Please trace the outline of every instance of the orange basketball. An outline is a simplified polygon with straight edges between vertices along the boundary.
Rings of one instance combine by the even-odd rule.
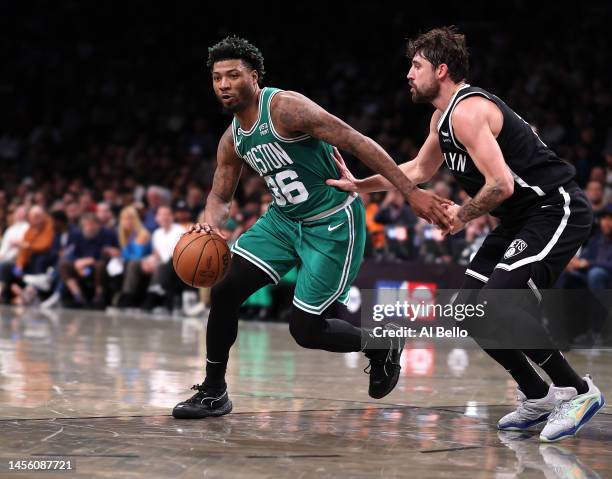
[[[228,271],[231,255],[225,240],[215,233],[197,233],[193,232],[182,236],[174,248],[172,261],[175,270],[180,279],[192,287],[210,287],[222,280]]]

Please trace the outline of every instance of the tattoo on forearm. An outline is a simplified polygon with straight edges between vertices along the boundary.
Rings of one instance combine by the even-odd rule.
[[[242,161],[237,156],[234,150],[233,140],[231,136],[231,130],[227,129],[220,141],[217,153],[217,167],[214,175],[212,188],[206,202],[205,214],[206,222],[215,225],[220,225],[224,224],[228,217],[232,199],[241,173],[242,165]]]
[[[211,192],[208,197],[204,216],[207,223],[214,225],[222,225],[228,220],[231,202],[226,202],[215,194]]]
[[[469,201],[459,210],[458,215],[459,219],[464,223],[466,223],[489,212],[499,205],[504,199],[503,191],[498,185],[484,186],[477,194],[476,196]]]

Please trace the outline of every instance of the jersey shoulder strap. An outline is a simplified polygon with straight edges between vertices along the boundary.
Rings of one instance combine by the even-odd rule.
[[[232,120],[231,126],[232,134],[232,138],[235,152],[240,158],[241,156],[238,146],[239,148],[240,140],[240,130],[238,122],[235,116]]]
[[[277,88],[269,88],[270,92],[267,97],[266,108],[266,121],[269,126],[273,136],[278,140],[285,143],[293,143],[301,141],[311,137],[307,134],[304,134],[297,137],[289,138],[283,136],[279,134],[273,123],[271,113],[271,102],[273,98],[276,94],[285,91]]]
[[[466,98],[473,96],[481,96],[497,104],[493,96],[481,88],[475,87],[470,87],[468,84],[468,88],[462,89],[457,92],[457,94],[451,103],[447,118],[448,118],[448,132],[454,146],[462,151],[467,152],[467,149],[455,137],[452,124],[452,117],[454,110],[459,103]]]

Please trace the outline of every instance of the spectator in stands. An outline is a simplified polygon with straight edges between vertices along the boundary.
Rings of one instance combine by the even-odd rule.
[[[191,216],[191,212],[189,208],[184,200],[180,200],[175,203],[174,209],[174,222],[182,226],[187,230],[194,222]]]
[[[386,247],[385,226],[384,225],[374,220],[380,208],[380,194],[376,193],[362,193],[361,197],[365,207],[366,231],[367,229],[368,234],[366,238],[366,250],[364,254],[365,257],[369,257],[374,256],[378,258],[384,253]]]
[[[459,259],[459,264],[467,266],[480,247],[492,228],[490,217],[485,215],[477,218],[469,222],[465,230],[465,235],[461,244],[457,244],[457,246],[462,248]]]
[[[92,304],[96,307],[102,307],[106,304],[105,291],[105,269],[108,257],[113,255],[118,246],[117,238],[114,232],[101,227],[94,213],[86,213],[81,217],[80,228],[73,236],[70,241],[72,250],[65,258],[60,261],[60,276],[62,281],[66,286],[72,298],[73,306],[82,307],[88,304],[88,295],[84,294],[84,289],[93,290]]]
[[[204,208],[204,197],[202,189],[198,185],[193,184],[188,187],[186,196],[185,201],[189,210],[191,214],[191,219],[194,223],[199,214]]]
[[[0,246],[0,262],[8,262],[13,263],[16,259],[19,247],[28,227],[27,214],[27,207],[24,205],[18,205],[15,209],[10,219],[10,225],[4,232]]]
[[[92,192],[88,189],[83,189],[78,198],[79,209],[83,213],[92,212],[96,213],[96,204],[93,199]]]
[[[579,285],[585,285],[590,289],[607,289],[610,285],[610,281],[612,277],[612,205],[608,205],[599,212],[600,222],[600,231],[593,236],[585,247],[580,251],[582,252],[571,260],[566,269],[565,281],[563,286],[567,288]]]
[[[49,254],[52,245],[54,234],[52,221],[42,207],[35,205],[28,211],[28,221],[29,225],[22,240],[17,243],[19,249],[14,263],[3,263],[0,272],[0,295],[6,302],[10,301],[11,292],[17,296],[21,295],[24,274],[39,274],[44,272],[49,262]]]
[[[151,253],[151,235],[148,230],[141,221],[137,211],[133,206],[127,206],[122,209],[119,218],[119,226],[118,230],[120,249],[120,256],[124,263],[124,274],[119,307],[131,307],[136,306],[138,297],[135,293],[141,285],[139,282],[135,282],[140,276],[140,271],[141,266],[140,261]],[[155,224],[158,224],[154,218]]]
[[[126,261],[139,260],[151,253],[151,236],[144,224],[142,222],[136,210],[133,206],[127,206],[122,209],[120,213],[119,220],[118,234],[121,251],[121,257]]]
[[[156,213],[159,206],[165,205],[169,205],[171,200],[170,192],[167,189],[157,185],[152,185],[147,188],[146,194],[147,208],[144,217],[144,226],[152,233],[158,226],[155,220]]]
[[[452,190],[447,181],[440,180],[435,182],[432,188],[433,192],[439,196],[443,198],[449,199],[451,198]]]
[[[50,295],[41,303],[41,307],[45,308],[49,308],[53,307],[59,303],[64,287],[60,277],[60,266],[62,261],[69,252],[69,247],[71,238],[70,231],[70,227],[67,216],[63,210],[59,210],[51,212],[54,228],[54,238],[51,253],[51,268],[46,275],[42,275],[39,283],[33,283],[36,287],[44,291],[52,291]]]
[[[593,166],[590,172],[589,181],[595,181],[600,183],[605,184],[606,176],[604,168],[601,166]]]
[[[389,246],[388,252],[392,258],[408,259],[414,256],[413,245],[414,228],[418,219],[409,206],[399,191],[395,190],[390,190],[387,194],[374,218],[375,222],[385,225],[385,231]]]
[[[591,203],[593,210],[596,213],[602,209],[603,209],[605,205],[604,200],[604,189],[603,184],[599,181],[589,181],[585,189],[585,193],[587,197]]]
[[[65,202],[64,210],[67,216],[70,225],[75,231],[79,229],[80,219],[82,212],[78,203],[74,200],[70,200]]]
[[[419,252],[419,258],[426,263],[439,263],[448,264],[452,262],[454,252],[452,239],[447,235],[443,235],[440,229],[434,225],[429,224],[425,222],[419,222],[416,229],[419,240],[418,243],[420,247]]]
[[[97,204],[95,213],[97,218],[99,222],[102,227],[114,230],[116,225],[116,220],[110,204],[104,201]]]
[[[180,237],[187,230],[173,221],[173,213],[171,208],[167,206],[160,206],[157,212],[156,221],[160,225],[154,232],[152,238],[152,254],[142,260],[140,272],[150,278],[146,299],[143,306],[144,309],[150,310],[165,303],[167,309],[172,309],[172,301],[175,295],[179,290],[181,285],[172,265],[172,256],[174,248]]]
[[[450,264],[463,248],[465,244],[464,236],[465,232],[461,232],[451,239],[450,235],[443,235],[440,229],[433,225],[429,224],[424,219],[419,219],[416,229],[417,240],[416,243],[419,249],[421,259],[427,263],[439,263]],[[452,192],[451,189],[445,181],[439,180],[434,183],[432,188],[435,193],[445,198],[450,198]]]
[[[102,202],[108,205],[110,208],[114,217],[118,216],[123,206],[122,199],[117,189],[110,188],[106,188],[102,193]]]

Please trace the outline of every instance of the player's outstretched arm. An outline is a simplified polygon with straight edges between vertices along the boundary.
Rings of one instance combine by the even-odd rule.
[[[213,231],[222,236],[219,230],[225,223],[228,219],[231,204],[240,176],[243,164],[234,149],[231,125],[225,132],[221,138],[218,146],[217,155],[217,166],[214,175],[211,191],[207,197],[204,215],[204,222],[193,225],[188,232],[209,232]]]
[[[438,170],[443,160],[443,156],[439,144],[437,136],[436,125],[439,118],[439,112],[435,112],[430,123],[430,129],[429,134],[419,151],[416,157],[412,160],[399,165],[400,170],[416,185],[429,181]],[[336,150],[334,157],[341,174],[340,180],[329,179],[325,183],[347,191],[355,191],[361,193],[365,193],[381,191],[388,191],[394,189],[394,185],[380,174],[371,176],[364,179],[356,179],[347,168],[340,154]]]
[[[495,115],[502,114],[493,103],[482,98],[475,97],[466,99],[459,103],[453,114],[453,128],[455,136],[466,148],[475,165],[485,178],[485,184],[474,197],[457,210],[456,217],[451,233],[455,232],[472,219],[488,213],[513,194],[514,188],[514,179],[506,163],[492,130],[491,123],[496,120]]]
[[[284,136],[293,137],[304,133],[327,142],[351,153],[373,170],[379,173],[403,194],[416,214],[445,229],[450,225],[449,218],[446,208],[450,201],[419,189],[409,178],[404,175],[392,159],[383,148],[371,139],[361,134],[344,122],[328,112],[304,96],[294,92],[283,92],[273,97],[272,120],[277,130]]]

